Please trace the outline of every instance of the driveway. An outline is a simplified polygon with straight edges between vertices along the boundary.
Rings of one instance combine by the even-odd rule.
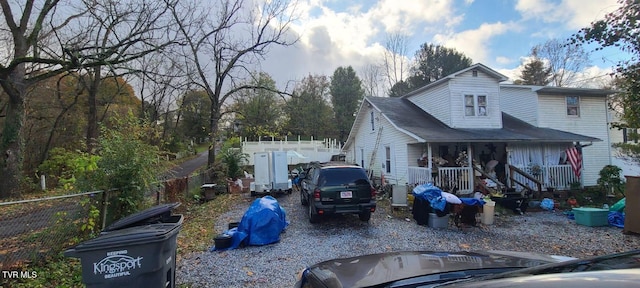
[[[169,178],[183,178],[188,176],[199,168],[205,166],[206,166],[208,158],[208,151],[200,153],[194,158],[184,162],[175,167],[168,172]]]
[[[435,229],[417,225],[407,212],[392,211],[384,201],[379,202],[379,207],[368,223],[361,222],[356,215],[335,216],[313,225],[308,222],[306,208],[301,206],[298,192],[278,197],[279,204],[285,209],[289,225],[278,243],[262,246],[255,246],[220,252],[201,251],[181,256],[177,266],[177,282],[192,287],[291,287],[295,282],[297,273],[307,265],[334,258],[390,251],[415,250],[454,251],[463,250],[503,250],[528,251],[578,257],[604,254],[640,248],[640,237],[632,235],[622,235],[621,229],[613,227],[590,227],[577,225],[560,212],[531,212],[521,216],[510,213],[496,217],[494,225],[483,226],[462,230],[451,225],[444,229]],[[228,223],[239,221],[253,199],[246,195],[245,200],[230,211],[220,216],[213,225],[218,233],[225,231]]]

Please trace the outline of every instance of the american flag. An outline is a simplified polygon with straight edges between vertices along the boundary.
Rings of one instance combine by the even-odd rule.
[[[578,179],[580,178],[582,166],[582,156],[580,151],[574,146],[572,146],[566,150],[567,158],[571,165],[574,173]]]

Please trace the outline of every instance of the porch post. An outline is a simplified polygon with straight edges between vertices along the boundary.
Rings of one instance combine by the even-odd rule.
[[[471,189],[470,193],[474,193],[475,185],[474,181],[475,177],[475,172],[472,167],[473,167],[473,150],[471,144],[472,143],[467,143],[467,154],[468,168],[467,166],[468,172],[468,183],[470,183],[470,187],[469,188]]]
[[[427,143],[427,152],[428,162],[427,167],[432,171],[433,166],[432,159],[432,148],[431,143]]]

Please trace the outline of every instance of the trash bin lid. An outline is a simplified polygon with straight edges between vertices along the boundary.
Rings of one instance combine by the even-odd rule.
[[[162,219],[167,217],[171,215],[171,210],[179,206],[182,204],[177,202],[175,203],[171,203],[159,205],[150,208],[133,214],[119,220],[113,223],[102,231],[110,231],[148,224],[154,222],[158,222],[162,223]]]
[[[77,252],[81,252],[95,250],[106,249],[114,247],[124,247],[141,244],[147,244],[160,241],[165,241],[174,235],[179,232],[180,224],[170,223],[164,224],[156,224],[144,226],[131,227],[111,232],[106,234],[102,234],[94,239],[88,240],[79,244],[72,249],[68,250],[66,254],[71,257],[75,257]]]

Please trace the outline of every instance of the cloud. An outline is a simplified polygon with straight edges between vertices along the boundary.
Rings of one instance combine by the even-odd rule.
[[[490,52],[491,48],[489,44],[492,37],[506,33],[511,30],[518,28],[514,23],[505,23],[499,22],[490,24],[485,23],[480,25],[477,29],[468,30],[455,34],[438,34],[434,36],[434,40],[446,47],[453,48],[471,58],[475,63],[480,62],[485,63],[489,62]]]
[[[394,0],[381,0],[374,3],[370,2],[345,3],[339,1],[305,0],[298,2],[296,9],[299,16],[291,27],[292,34],[300,36],[299,42],[293,47],[272,47],[270,55],[261,65],[279,83],[287,82],[287,77],[295,76],[297,80],[310,74],[318,74],[331,75],[337,67],[350,65],[357,69],[368,63],[378,64],[382,62],[385,33],[405,32],[409,37],[416,34],[422,35],[424,27],[444,27],[453,25],[461,18],[454,15],[453,0],[437,1],[407,0],[400,5]],[[408,52],[414,54],[412,47]]]
[[[561,6],[563,10],[570,12],[570,16],[569,21],[566,22],[566,28],[571,29],[579,29],[587,26],[592,22],[604,18],[606,14],[614,11],[620,6],[617,0],[601,0],[595,1],[573,0],[564,0]]]
[[[614,71],[610,68],[603,68],[596,66],[591,66],[586,68],[582,71],[576,74],[575,81],[568,86],[574,87],[587,88],[603,88],[610,84],[613,77],[609,75]],[[510,82],[520,78],[521,73],[524,67],[524,63],[528,63],[529,57],[522,57],[521,64],[512,69],[497,69],[498,72],[503,74],[508,77]]]
[[[510,64],[514,62],[514,60],[506,57],[500,56],[499,56],[495,58],[496,63],[497,63],[501,65],[505,65]]]
[[[582,71],[576,75],[576,80],[573,86],[577,87],[592,88],[602,88],[610,85],[612,80],[613,80],[612,76],[613,70],[612,68],[603,68],[596,66],[591,66],[586,68]]]
[[[547,23],[559,23],[563,25],[566,30],[576,30],[580,28],[588,26],[592,21],[601,19],[608,13],[613,11],[619,7],[616,0],[603,0],[595,1],[573,0],[552,1],[550,0],[518,0],[516,4],[515,8],[522,16],[524,21],[531,20],[538,20]],[[552,28],[557,29],[557,26]]]
[[[382,23],[386,32],[401,32],[406,34],[410,34],[417,30],[418,27],[427,23],[433,24],[436,23],[442,23],[446,26],[454,25],[459,19],[453,16],[454,6],[454,1],[449,0],[439,1],[403,0],[401,5],[395,0],[380,0],[369,12],[369,17]]]

